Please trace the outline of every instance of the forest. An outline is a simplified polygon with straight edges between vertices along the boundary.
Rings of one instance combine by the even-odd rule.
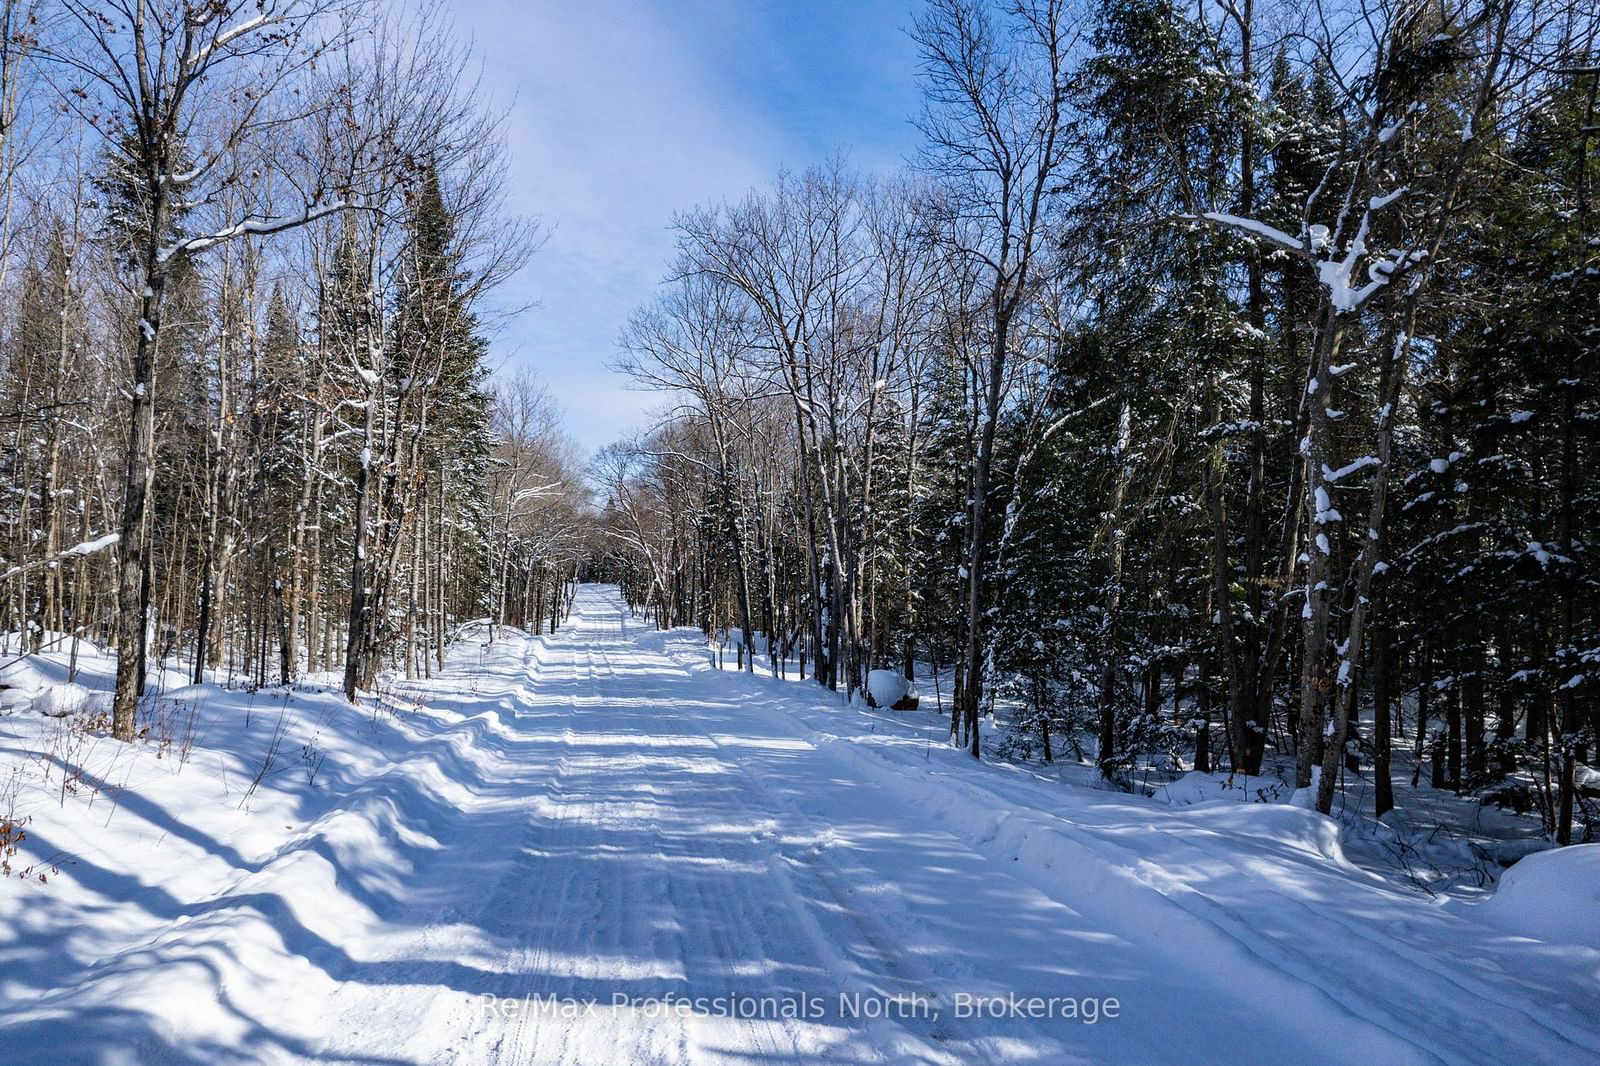
[[[677,257],[619,339],[619,366],[665,403],[654,425],[585,459],[562,433],[558,405],[532,374],[495,373],[496,290],[537,252],[543,231],[506,208],[504,117],[473,87],[470,55],[435,12],[344,0],[3,2],[0,20],[0,432],[5,435],[0,624],[20,655],[96,643],[119,655],[109,731],[133,739],[151,664],[260,687],[335,669],[350,700],[388,676],[429,677],[463,622],[554,629],[578,579],[614,581],[660,627],[697,626],[745,670],[800,675],[854,698],[875,669],[934,679],[953,745],[1031,760],[1088,762],[1113,786],[1148,767],[1256,774],[1280,756],[1325,813],[1348,775],[1370,774],[1384,814],[1397,751],[1440,787],[1534,810],[1562,844],[1593,835],[1600,648],[1594,556],[1600,294],[1596,10],[1582,0],[1198,0],[933,0],[915,11],[922,147],[898,173],[862,173],[844,153],[673,218]]]
[[[342,669],[347,695],[372,687],[381,665],[417,677],[441,663],[453,624],[490,614],[518,625],[552,624],[582,545],[580,470],[552,399],[530,373],[490,376],[489,343],[504,311],[485,302],[539,245],[538,225],[506,211],[502,118],[462,75],[472,60],[438,13],[332,0],[223,3],[5,2],[0,8],[0,289],[6,293],[0,371],[0,431],[6,436],[2,629],[22,636],[22,654],[102,643],[120,655],[111,730],[129,740],[152,662],[243,684],[287,684],[307,673]]]
[[[847,1063],[1572,1065],[1600,1062],[1600,11],[1594,0],[545,0],[0,0],[0,1065]]]
[[[1600,350],[1600,234],[1594,211],[1600,80],[1592,5],[1542,0],[1392,3],[1124,0],[934,0],[917,16],[923,149],[899,174],[861,174],[842,156],[675,218],[678,252],[657,299],[632,317],[620,365],[670,400],[658,427],[603,451],[593,467],[610,551],[595,563],[663,626],[699,625],[745,670],[793,671],[854,696],[875,668],[950,677],[950,739],[980,757],[985,729],[1001,728],[1000,750],[1027,759],[1092,761],[1113,785],[1146,766],[1259,775],[1269,755],[1292,759],[1293,781],[1326,813],[1346,780],[1370,774],[1378,817],[1392,807],[1395,753],[1409,752],[1431,785],[1536,812],[1562,844],[1592,834],[1600,646],[1595,630],[1596,360]]]

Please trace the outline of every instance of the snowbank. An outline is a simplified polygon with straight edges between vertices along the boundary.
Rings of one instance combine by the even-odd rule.
[[[554,636],[457,641],[444,676],[395,686],[353,708],[330,677],[292,689],[229,690],[164,673],[138,742],[119,745],[92,724],[25,714],[0,720],[0,812],[10,801],[28,828],[0,885],[0,1060],[89,1063],[340,1062],[896,1061],[1165,1062],[1179,1046],[1194,1063],[1256,1061],[1370,1061],[1403,1066],[1485,1061],[1561,1064],[1600,1057],[1600,1000],[1592,951],[1488,933],[1482,919],[1399,890],[1345,861],[1336,820],[1280,803],[1235,802],[1202,775],[1186,787],[1201,803],[1162,803],[974,759],[949,745],[941,717],[853,711],[818,686],[716,668],[697,629],[660,633],[629,619],[614,590],[583,587],[571,622]],[[696,1017],[692,1028],[626,1010],[536,1024],[484,1015],[483,998],[548,994],[608,1004],[619,990],[633,997],[755,991],[929,996],[948,986],[984,995],[1115,996],[1127,1020],[1095,1026],[1013,1019],[838,1018],[816,1025]],[[1528,901],[1594,923],[1593,848],[1529,860],[1499,898],[1526,932]],[[100,652],[85,659],[83,685],[101,697],[115,662]],[[50,685],[65,680],[59,654],[35,664]],[[1240,1040],[1192,1044],[1193,1033],[1215,1030]]]
[[[0,666],[0,714],[31,711],[47,717],[61,718],[83,711],[99,712],[110,708],[114,660],[88,641],[80,644],[80,681],[68,681],[69,642],[67,636],[57,633],[45,633],[45,647],[51,650],[39,655],[12,656]],[[7,647],[15,642],[16,634],[5,637]]]
[[[806,868],[844,857],[854,872],[864,851],[883,839],[913,838],[920,858],[889,879],[904,907],[943,896],[918,878],[958,867],[970,852],[987,861],[986,886],[1022,883],[1073,914],[1040,942],[1070,944],[1070,969],[1107,981],[1116,972],[1138,975],[1126,996],[1129,1038],[1161,1032],[1205,994],[1223,988],[1259,1009],[1244,1025],[1252,1060],[1326,1061],[1332,1046],[1339,1060],[1411,1063],[1514,1061],[1561,1063],[1600,1054],[1592,955],[1584,948],[1558,952],[1520,938],[1486,936],[1483,923],[1354,863],[1346,853],[1339,820],[1283,802],[1249,802],[1267,782],[1192,777],[1162,801],[1093,787],[1063,787],[1067,775],[973,759],[949,745],[946,722],[930,716],[837,713],[835,700],[805,682],[789,686],[707,668],[691,659],[692,644],[667,641],[667,650],[687,671],[721,682],[750,721],[789,718],[767,781],[804,768],[806,781],[829,780],[827,795],[874,793],[871,835],[863,837],[848,814],[828,819],[829,846],[805,857]],[[961,935],[986,951],[1036,910],[991,901],[960,921]],[[1168,1061],[1173,1044],[1156,1053],[1130,1047],[1082,1049],[1074,1061]],[[1314,1033],[1321,1042],[1312,1055],[1273,1053],[1273,1040]],[[1130,971],[1094,954],[1097,946],[1130,945]],[[1237,1047],[1202,1045],[1192,1049],[1195,1062],[1237,1053]],[[1143,998],[1179,974],[1202,973],[1191,983]],[[943,944],[930,957],[963,959],[967,951]],[[1213,1026],[1227,1007],[1201,1009]],[[787,783],[779,795],[805,795],[805,787]],[[910,832],[906,810],[929,826]]]
[[[45,686],[34,695],[31,706],[34,711],[48,717],[64,717],[89,709],[94,701],[94,693],[83,685],[72,683],[61,683]]]
[[[525,688],[543,667],[546,648],[534,639],[504,629],[493,646],[476,639],[451,647],[451,676],[421,684],[398,682],[381,697],[346,703],[332,674],[286,690],[190,685],[179,670],[155,672],[134,743],[116,742],[90,717],[109,706],[116,658],[86,643],[80,650],[79,683],[66,683],[68,648],[61,645],[6,667],[0,678],[31,712],[0,718],[0,818],[25,827],[0,894],[0,1063],[49,1060],[75,1063],[305,1061],[314,1045],[341,1034],[326,1016],[362,988],[373,957],[424,924],[411,909],[435,912],[460,881],[460,864],[436,861],[456,841],[475,859],[492,853],[526,821],[526,798],[508,804],[497,796],[530,747],[510,725]]]
[[[36,697],[52,680],[41,668],[38,656],[14,658],[0,666],[0,706],[9,711],[13,710],[30,709]]]
[[[1585,844],[1545,851],[1524,858],[1505,873],[1494,895],[1468,911],[1508,931],[1549,942],[1576,944],[1600,950],[1600,844]]]
[[[1276,777],[1253,776],[1193,771],[1185,774],[1176,780],[1158,786],[1153,793],[1154,798],[1176,806],[1186,806],[1219,800],[1242,802],[1275,802],[1286,799],[1294,790]]]
[[[910,681],[897,671],[876,669],[869,672],[867,683],[872,705],[883,708],[894,708],[913,693]]]

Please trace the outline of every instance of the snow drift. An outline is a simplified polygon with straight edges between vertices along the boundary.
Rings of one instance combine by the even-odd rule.
[[[1520,860],[1504,874],[1493,896],[1470,909],[1477,915],[1510,932],[1556,944],[1578,944],[1600,951],[1600,844],[1586,844],[1535,853]]]
[[[1121,1063],[1363,1060],[1390,1064],[1587,1061],[1600,1055],[1596,953],[1551,929],[1528,940],[1529,918],[1593,888],[1593,848],[1528,860],[1498,903],[1525,935],[1507,936],[1492,908],[1444,908],[1351,865],[1333,820],[1280,803],[1233,803],[1192,782],[1189,806],[1059,784],[1014,767],[979,764],[944,743],[942,719],[849,706],[814,686],[714,669],[697,630],[658,633],[627,615],[613,589],[583,587],[572,622],[553,637],[467,627],[442,678],[389,684],[351,708],[329,687],[231,691],[160,676],[141,742],[120,746],[73,718],[0,718],[0,817],[27,819],[9,879],[0,879],[0,1062],[145,1063],[164,1062],[567,1063],[748,1061]],[[1118,1001],[1115,1017],[960,1016],[955,995]],[[654,1013],[641,1004],[746,993],[821,1003],[815,1017]],[[571,1016],[489,1012],[483,1004],[533,998],[581,1005]],[[928,1006],[907,1016],[851,1014],[848,998]],[[109,681],[110,659],[87,659],[82,684],[93,693]],[[57,677],[62,664],[46,656],[40,676]]]

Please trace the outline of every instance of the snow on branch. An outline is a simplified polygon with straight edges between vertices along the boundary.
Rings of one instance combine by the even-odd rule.
[[[274,219],[258,218],[247,218],[214,233],[190,238],[162,248],[157,255],[157,262],[164,263],[181,254],[191,254],[245,235],[269,235],[304,225],[336,212],[354,208],[355,204],[344,199],[333,203],[308,207],[305,211],[297,215]]]
[[[1342,257],[1317,255],[1327,249],[1326,227],[1314,226],[1310,228],[1312,243],[1309,249],[1302,240],[1264,222],[1220,212],[1176,216],[1177,221],[1204,221],[1301,256],[1315,265],[1317,277],[1334,309],[1341,314],[1349,314],[1358,310],[1379,291],[1407,269],[1426,259],[1425,252],[1393,248],[1376,255],[1368,244],[1372,215],[1394,203],[1408,192],[1405,186],[1388,193],[1370,198],[1355,235]],[[1355,278],[1359,265],[1365,260],[1367,281],[1358,284]]]
[[[1303,242],[1284,231],[1258,220],[1245,218],[1221,212],[1205,212],[1199,215],[1179,215],[1180,220],[1204,220],[1244,235],[1264,240],[1286,250],[1302,253],[1306,250]]]
[[[1368,455],[1356,460],[1337,470],[1330,469],[1327,465],[1323,466],[1322,475],[1325,482],[1333,484],[1367,467],[1381,465],[1380,460],[1375,456]]]
[[[188,70],[195,70],[208,62],[215,53],[227,47],[235,41],[267,25],[279,21],[280,16],[264,12],[220,32],[208,42],[197,48],[184,59],[184,67]]]
[[[98,538],[75,545],[51,557],[12,567],[0,574],[0,582],[42,568],[51,567],[63,560],[93,555],[117,544],[120,540],[120,533],[108,533]]]

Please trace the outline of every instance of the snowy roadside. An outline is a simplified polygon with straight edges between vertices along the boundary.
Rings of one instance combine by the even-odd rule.
[[[806,742],[836,755],[854,774],[879,781],[931,814],[963,840],[1011,868],[1049,895],[1093,916],[1103,929],[1165,951],[1180,946],[1235,981],[1263,965],[1281,977],[1319,989],[1343,1010],[1400,1033],[1418,1027],[1412,1012],[1424,1000],[1437,1015],[1432,1036],[1456,1061],[1513,1061],[1522,1047],[1543,1045],[1551,1061],[1582,1061],[1600,1054],[1600,845],[1581,845],[1536,856],[1485,903],[1423,896],[1395,870],[1386,877],[1350,857],[1341,823],[1289,803],[1254,803],[1202,794],[1148,798],[1070,784],[1006,762],[976,763],[944,742],[945,720],[923,712],[904,713],[853,705],[768,676],[741,676],[724,667],[725,683],[738,687],[746,704],[783,714]],[[654,638],[688,671],[715,671],[698,631],[686,628]],[[1483,1030],[1482,1018],[1496,1017],[1483,1047],[1454,1043]]]
[[[386,921],[407,903],[410,881],[468,816],[503,763],[506,732],[491,710],[463,711],[462,704],[493,699],[472,680],[396,683],[352,709],[331,677],[289,689],[233,690],[166,677],[133,745],[111,740],[101,718],[115,660],[84,649],[78,688],[63,689],[77,703],[63,718],[26,712],[0,717],[0,819],[12,825],[8,877],[0,877],[0,1061],[223,1062],[245,1049],[301,1053],[317,1036],[317,1008],[337,987],[328,963],[357,961],[393,935]],[[491,652],[515,679],[537,660],[538,640],[508,630]],[[65,679],[64,652],[31,659],[32,678],[10,674],[24,683]],[[466,641],[455,653],[469,665],[484,666],[482,645]]]
[[[1586,846],[1528,860],[1488,905],[1430,901],[1350,862],[1337,822],[1294,806],[1210,800],[1183,806],[1045,779],[1023,767],[977,763],[940,742],[935,717],[851,707],[806,685],[715,670],[696,630],[656,632],[628,621],[613,589],[584,586],[573,622],[552,638],[503,630],[492,644],[468,633],[441,678],[403,683],[353,709],[328,687],[249,692],[175,684],[140,743],[118,746],[78,718],[0,717],[0,766],[26,833],[0,886],[0,1062],[147,1063],[285,1062],[440,1063],[783,1061],[1311,1061],[1331,1047],[1334,1061],[1569,1063],[1600,1057],[1598,849]],[[589,1004],[730,993],[750,988],[832,1002],[836,992],[935,1005],[939,1018],[661,1018],[636,1007],[530,1020],[490,1016],[481,1003],[547,995]],[[1115,997],[1122,1016],[1096,1023],[962,1017],[949,1011],[953,995]],[[84,685],[92,691],[110,677],[105,658],[85,661]],[[1208,1025],[1230,1033],[1229,1040],[1191,1042]]]
[[[1409,747],[1399,744],[1393,754],[1391,781],[1396,807],[1380,819],[1374,817],[1375,792],[1370,768],[1345,780],[1333,803],[1345,858],[1398,888],[1431,898],[1475,902],[1488,898],[1506,867],[1529,855],[1555,846],[1541,830],[1538,812],[1508,810],[1468,792],[1460,795],[1432,787]],[[1270,749],[1259,776],[1148,765],[1128,777],[1130,787],[1162,803],[1179,807],[1224,800],[1237,803],[1309,805],[1310,795],[1295,795],[1293,755]],[[983,760],[1051,784],[1101,790],[1107,787],[1092,759],[1093,737],[1056,735],[1056,759],[1047,763],[1040,758],[1036,734],[1016,731],[1011,715],[1019,706],[1002,696],[981,724]],[[928,749],[948,747],[948,709],[954,670],[946,669],[936,676],[926,661],[916,662],[914,692],[922,697],[916,712],[899,713],[868,707],[857,697],[857,709],[872,717],[866,728],[887,727],[913,730]],[[696,630],[685,629],[680,654],[708,657]],[[756,676],[771,676],[770,658],[758,650]],[[730,652],[722,653],[721,670],[738,671]],[[796,662],[789,661],[785,680],[795,681]],[[1596,773],[1580,765],[1580,775]]]

